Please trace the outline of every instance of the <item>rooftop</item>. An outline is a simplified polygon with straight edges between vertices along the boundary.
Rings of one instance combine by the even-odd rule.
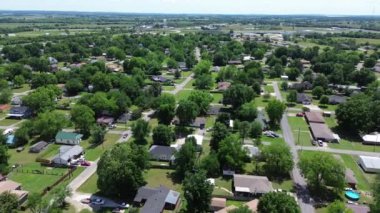
[[[359,156],[359,158],[367,168],[380,169],[380,159],[379,157],[363,156]]]
[[[266,193],[273,191],[273,188],[271,183],[266,176],[261,176],[243,175],[239,175],[235,174],[233,179],[234,183],[235,191],[238,192],[261,193],[259,194]]]

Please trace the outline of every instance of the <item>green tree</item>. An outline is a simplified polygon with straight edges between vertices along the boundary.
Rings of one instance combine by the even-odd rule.
[[[199,114],[199,109],[197,105],[193,102],[188,100],[181,100],[178,105],[177,109],[176,110],[176,114],[179,119],[180,123],[183,125],[190,124]]]
[[[280,144],[272,144],[263,148],[262,155],[266,162],[265,167],[265,169],[268,175],[280,177],[287,175],[293,168],[293,164],[294,166],[292,155],[289,146],[283,143],[278,143]]]
[[[210,146],[213,150],[217,151],[219,148],[219,143],[223,140],[230,135],[230,132],[228,128],[225,124],[218,122],[216,122],[213,128],[212,137],[211,136]]]
[[[95,114],[93,110],[87,106],[78,104],[72,108],[70,113],[71,115],[71,120],[74,124],[76,129],[79,130],[80,130],[81,133],[85,135],[89,135],[91,126],[95,123]]]
[[[252,88],[242,84],[234,84],[236,85],[232,85],[229,89],[224,92],[223,97],[223,104],[231,104],[235,110],[236,109],[237,109],[244,104],[249,102],[253,100],[255,96],[255,93]]]
[[[100,144],[104,142],[105,138],[106,132],[105,128],[99,125],[94,125],[91,130],[91,143],[96,144]]]
[[[8,173],[9,167],[8,161],[10,157],[8,153],[8,149],[6,145],[3,144],[5,143],[1,143],[0,146],[0,173],[4,174]]]
[[[281,120],[283,114],[286,108],[285,104],[280,101],[276,100],[271,100],[273,101],[270,101],[265,109],[272,124],[278,124]]]
[[[52,198],[53,202],[51,205],[51,208],[56,209],[60,209],[65,206],[66,202],[65,201],[66,197],[70,197],[72,195],[71,188],[64,186],[59,186],[52,191],[53,200]]]
[[[332,203],[327,206],[327,213],[352,213],[354,212],[350,209],[346,208],[345,203],[344,203],[340,201],[336,201]]]
[[[266,212],[275,213],[284,213],[282,212],[291,213],[299,213],[301,212],[299,207],[295,199],[291,196],[281,192],[271,192],[262,196],[259,201],[258,208],[258,212],[263,213],[268,213]]]
[[[10,102],[12,95],[12,91],[9,89],[4,89],[0,90],[0,104],[8,104]]]
[[[93,91],[101,91],[105,92],[109,91],[112,87],[111,81],[110,77],[106,74],[101,72],[98,72],[92,77],[91,82],[94,88]]]
[[[39,133],[41,138],[47,141],[49,141],[54,138],[55,138],[55,136],[61,129],[67,125],[68,121],[65,115],[59,112],[51,111],[53,112],[47,112],[39,114],[37,118],[34,122],[34,127],[35,131]]]
[[[25,85],[25,79],[22,75],[19,75],[15,76],[15,77],[13,81],[13,86],[17,88],[20,88],[24,83]]]
[[[135,194],[139,187],[145,185],[143,173],[146,168],[148,161],[146,150],[142,149],[138,152],[136,152],[132,145],[126,144],[118,144],[110,150],[106,151],[101,157],[98,164],[97,172],[98,176],[97,185],[101,192],[108,196],[118,197],[123,198],[127,197],[132,198]],[[142,155],[141,153],[146,153]]]
[[[371,205],[370,206],[371,212],[380,212],[380,175],[377,175],[376,177],[376,181],[374,181],[372,189],[373,197],[373,201]]]
[[[17,212],[18,204],[18,200],[17,196],[13,194],[10,192],[4,192],[0,194],[0,212],[9,213]]]
[[[48,208],[47,207],[47,203],[43,200],[41,195],[37,193],[31,193],[28,197],[27,207],[29,208],[32,213],[42,213],[44,209]]]
[[[22,146],[28,143],[31,137],[31,133],[33,130],[33,125],[32,121],[26,121],[21,124],[21,127],[16,130],[14,136],[15,134],[16,142],[16,146]]]
[[[236,135],[231,135],[226,138],[220,142],[218,152],[218,157],[220,164],[230,169],[241,171],[247,159],[247,155],[246,151],[242,148],[242,143],[241,145],[240,138]]]
[[[257,117],[258,112],[256,107],[253,101],[252,102],[246,103],[241,106],[238,112],[238,118],[243,121],[247,121],[251,122],[255,120]]]
[[[157,111],[156,112],[157,117],[160,123],[168,125],[170,124],[175,115],[175,114],[176,103],[175,96],[171,94],[165,94],[165,93],[158,97],[156,102],[154,103],[154,107]]]
[[[202,114],[206,114],[208,110],[209,106],[213,100],[212,94],[211,96],[210,93],[196,90],[195,90],[191,92],[188,98],[188,100],[194,102],[198,107],[201,115]]]
[[[255,121],[251,124],[250,131],[250,135],[252,138],[256,138],[256,139],[260,138],[262,134],[263,128],[260,122],[256,121]]]
[[[80,92],[84,90],[84,86],[80,79],[79,79],[73,78],[75,79],[71,79],[66,82],[65,87],[67,91],[68,95],[76,95]]]
[[[309,186],[314,190],[319,191],[323,191],[327,186],[334,188],[337,193],[339,193],[344,189],[345,183],[345,171],[344,167],[341,162],[336,160],[331,154],[318,152],[311,154],[305,154],[301,155],[299,165],[299,169],[300,167],[302,173],[307,180]]]
[[[247,121],[244,121],[240,122],[234,122],[236,123],[235,126],[237,129],[242,140],[243,143],[244,141],[244,139],[247,138],[250,132],[250,130],[251,124]]]
[[[184,192],[184,196],[186,200],[187,204],[187,211],[189,212],[198,213],[205,212],[209,211],[210,205],[213,189],[213,187],[207,179],[206,175],[204,171],[198,171],[195,173],[187,173],[186,177],[183,184]]]
[[[320,104],[323,104],[324,105],[329,103],[329,97],[325,95],[324,95],[322,96],[321,96],[320,100]]]
[[[312,95],[316,97],[318,99],[322,98],[321,97],[325,92],[323,88],[324,87],[319,86],[315,86],[317,87],[314,87],[312,91]]]
[[[288,89],[288,83],[286,81],[282,81],[284,82],[281,82],[281,88],[283,91],[287,91]]]
[[[132,127],[133,136],[135,140],[139,143],[145,143],[146,141],[147,140],[145,138],[149,135],[150,131],[150,127],[148,122],[144,120],[140,119],[135,122],[134,123]]]
[[[297,91],[293,90],[290,90],[286,98],[287,100],[287,102],[292,103],[296,103],[297,101]]]
[[[195,78],[194,85],[195,88],[199,90],[207,90],[211,88],[212,88],[213,84],[213,80],[211,75],[209,74],[202,74]]]
[[[171,127],[169,126],[159,124],[153,131],[153,142],[155,145],[159,145],[170,146],[170,145],[174,140],[175,136],[173,131]]]
[[[217,177],[220,175],[221,167],[218,158],[217,154],[213,151],[211,153],[201,160],[200,167],[201,168],[207,172],[207,176],[213,177]]]
[[[183,180],[185,176],[186,172],[190,172],[194,169],[196,161],[196,146],[197,145],[192,142],[187,140],[185,143],[175,155],[175,173],[176,177],[180,180]]]
[[[23,104],[29,107],[35,113],[39,113],[51,110],[53,110],[55,106],[55,101],[58,95],[58,90],[55,90],[58,88],[50,87],[40,87],[34,91],[23,98]]]

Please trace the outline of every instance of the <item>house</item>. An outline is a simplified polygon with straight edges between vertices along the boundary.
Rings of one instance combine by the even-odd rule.
[[[214,197],[211,199],[210,210],[214,212],[226,208],[226,203],[227,199],[225,198],[220,198]]]
[[[130,113],[124,113],[117,119],[117,123],[126,123],[132,118],[132,114]]]
[[[345,103],[347,101],[347,97],[338,95],[333,95],[329,96],[329,104],[335,105]]]
[[[290,85],[290,88],[293,89],[298,90],[296,91],[303,90],[311,90],[313,86],[309,81],[303,81],[305,82],[298,83],[294,83]]]
[[[178,66],[180,70],[181,69],[183,71],[189,71],[190,70],[187,65],[186,62],[178,62]]]
[[[281,75],[280,78],[281,76],[281,80],[286,81],[290,78],[286,75]]]
[[[137,193],[133,201],[138,204],[143,205],[141,209],[140,208],[140,213],[160,213],[166,210],[170,210],[174,211],[180,203],[180,193],[175,191],[171,190],[164,186],[162,186],[155,188],[145,186],[139,188]]]
[[[114,122],[114,118],[107,116],[102,116],[97,119],[97,124],[101,125],[108,126],[112,125]]]
[[[177,150],[176,149],[176,148],[168,146],[152,145],[149,150],[150,158],[152,160],[160,161],[164,161],[173,162],[175,159],[174,155]]]
[[[242,147],[245,151],[246,150],[248,156],[251,158],[260,156],[260,152],[259,148],[252,145],[247,144],[243,144],[245,145],[242,145]]]
[[[305,112],[305,118],[308,123],[325,123],[324,119],[321,113],[317,112]]]
[[[73,159],[77,159],[78,158],[82,155],[84,151],[82,147],[78,145],[74,145],[76,146],[61,146],[58,154],[53,158],[52,163],[56,164],[57,165],[63,165],[68,166]]]
[[[368,145],[376,145],[380,144],[380,133],[371,133],[373,134],[369,134],[362,136],[363,142],[361,143]]]
[[[309,123],[311,132],[314,140],[317,141],[317,140],[321,140],[325,142],[332,142],[336,141],[336,138],[334,136],[334,135],[328,126],[324,123]]]
[[[152,76],[151,79],[152,81],[162,83],[170,82],[172,81],[162,76]]]
[[[263,176],[241,175],[235,174],[233,177],[233,187],[234,195],[237,197],[251,197],[260,196],[269,192],[273,191],[272,183],[269,181],[267,177]]]
[[[34,153],[39,153],[43,150],[49,145],[48,143],[44,141],[41,141],[36,143],[30,147],[29,152]]]
[[[372,173],[380,173],[380,158],[378,157],[363,156],[359,156],[358,163],[362,168],[365,172]]]
[[[229,82],[218,82],[217,89],[219,91],[224,91],[228,90],[231,85],[231,83]]]
[[[345,180],[346,182],[351,188],[356,189],[357,181],[357,180],[354,173],[351,169],[346,168],[345,173]]]
[[[7,115],[8,117],[19,118],[27,118],[31,116],[32,114],[32,112],[29,107],[23,106],[15,106],[13,107],[12,107]]]
[[[204,129],[205,128],[206,120],[204,117],[198,117],[192,122],[193,123],[189,126],[201,129]]]
[[[242,63],[242,61],[240,60],[231,60],[226,63],[229,65],[241,65]]]
[[[204,136],[202,135],[188,135],[187,138],[190,138],[192,137],[196,140],[197,148],[200,149],[202,148],[203,140]],[[184,143],[185,145],[186,139],[186,138],[180,138],[179,140],[178,138],[175,145],[172,145],[172,147],[175,147],[179,149]]]
[[[312,98],[304,93],[297,93],[297,103],[305,105],[310,105],[312,101]]]
[[[218,66],[215,66],[211,68],[211,71],[214,72],[218,72],[222,69]]]
[[[22,98],[19,96],[16,96],[12,97],[11,101],[11,105],[21,105],[22,103]]]
[[[83,136],[83,135],[75,133],[69,132],[59,131],[61,132],[58,132],[55,138],[56,143],[62,144],[73,145],[78,145],[80,143]]]
[[[60,69],[59,68],[57,64],[51,64],[53,65],[49,65],[49,68],[50,72],[56,72]]]
[[[5,192],[9,192],[12,194],[16,195],[19,205],[23,204],[27,199],[28,195],[28,192],[23,190],[22,191],[21,184],[20,184],[11,180],[10,180],[4,179],[6,180],[0,181],[0,194],[4,193]]]

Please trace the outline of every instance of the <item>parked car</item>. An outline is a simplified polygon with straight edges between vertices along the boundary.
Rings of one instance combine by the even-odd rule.
[[[318,141],[318,145],[322,147],[323,147],[323,141],[319,140]]]
[[[98,199],[93,199],[91,202],[92,204],[97,205],[104,205],[105,201],[104,203],[104,200],[97,198]]]
[[[91,199],[89,198],[84,198],[86,199],[82,199],[81,202],[81,203],[86,204],[90,204],[91,203]]]
[[[128,137],[128,133],[126,133],[123,135],[123,139],[127,138]]]
[[[298,117],[304,117],[304,113],[302,112],[300,112],[295,115]]]
[[[124,203],[124,202],[120,204],[119,207],[119,208],[126,209],[127,209],[131,206],[127,203]]]
[[[81,166],[89,166],[92,164],[90,162],[86,161],[82,161],[81,164]]]

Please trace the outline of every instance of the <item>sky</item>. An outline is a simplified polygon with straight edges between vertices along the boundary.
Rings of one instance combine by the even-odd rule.
[[[101,12],[120,12],[143,13],[174,13],[205,14],[273,14],[282,15],[301,14],[306,15],[310,14],[321,15],[380,15],[380,0],[0,0],[0,10],[31,10],[54,11],[78,11]]]

